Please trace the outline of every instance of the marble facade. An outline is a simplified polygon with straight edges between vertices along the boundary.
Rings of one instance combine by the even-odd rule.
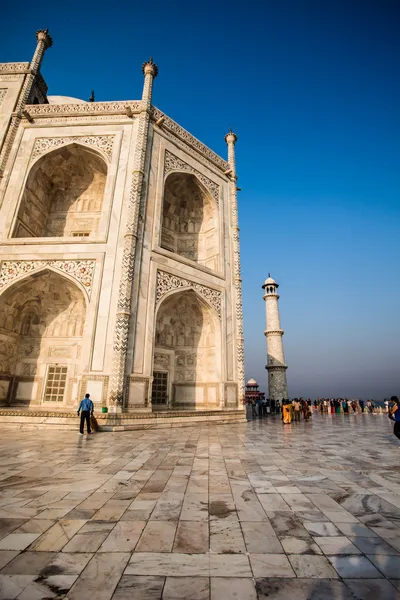
[[[70,410],[85,392],[90,392],[97,406],[108,406],[112,412],[150,412],[154,410],[236,410],[243,408],[244,382],[241,290],[234,148],[236,137],[232,132],[226,136],[228,160],[222,159],[152,105],[152,86],[158,70],[152,59],[143,65],[144,83],[142,100],[121,102],[85,102],[74,98],[47,96],[47,87],[39,71],[45,51],[52,45],[48,31],[37,32],[38,45],[31,63],[2,63],[0,67],[0,405]]]

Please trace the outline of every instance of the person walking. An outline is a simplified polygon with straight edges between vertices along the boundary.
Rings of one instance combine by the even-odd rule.
[[[294,411],[294,420],[296,421],[300,421],[301,404],[300,401],[296,398],[294,401],[293,405]]]
[[[391,399],[392,405],[389,409],[389,415],[391,419],[395,421],[394,426],[394,434],[400,441],[400,404],[399,400],[397,396],[392,396]]]
[[[89,434],[91,434],[90,417],[94,411],[94,405],[90,398],[90,393],[85,394],[85,398],[81,401],[77,413],[79,417],[80,414],[80,435],[83,435],[84,431],[84,424],[86,420],[87,432]]]

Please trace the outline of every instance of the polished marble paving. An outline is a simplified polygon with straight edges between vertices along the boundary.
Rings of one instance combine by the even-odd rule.
[[[0,600],[45,600],[53,598],[72,600],[279,600],[400,600],[400,445],[392,433],[392,424],[385,415],[316,415],[309,421],[284,425],[276,417],[232,426],[207,426],[114,433],[102,433],[81,437],[71,432],[1,430],[0,446]]]

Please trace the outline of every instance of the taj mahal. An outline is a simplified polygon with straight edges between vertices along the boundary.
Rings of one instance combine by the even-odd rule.
[[[143,64],[143,92],[140,100],[99,102],[47,95],[48,87],[41,73],[42,60],[53,44],[48,30],[37,31],[37,46],[30,63],[0,63],[0,403],[2,407],[70,412],[85,393],[89,391],[97,409],[107,408],[109,414],[161,415],[218,415],[225,420],[243,420],[244,376],[241,284],[235,155],[236,136],[231,130],[226,136],[227,158],[220,157],[153,105],[153,85],[159,69],[152,59]]]

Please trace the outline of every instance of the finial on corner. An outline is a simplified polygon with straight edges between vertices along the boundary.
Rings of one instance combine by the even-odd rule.
[[[150,59],[144,63],[143,63],[142,67],[142,71],[144,75],[148,74],[152,74],[154,78],[158,75],[158,66],[154,63],[153,58],[154,57],[150,57]]]
[[[227,144],[231,143],[235,144],[238,138],[238,136],[234,133],[233,132],[231,127],[229,133],[225,135],[225,141]]]
[[[89,99],[89,102],[95,102],[95,97],[94,90],[92,90],[91,93],[91,95]]]
[[[36,33],[36,37],[38,42],[43,40],[46,49],[52,46],[53,42],[53,41],[51,37],[48,32],[50,30],[46,29],[44,30],[38,30]]]

